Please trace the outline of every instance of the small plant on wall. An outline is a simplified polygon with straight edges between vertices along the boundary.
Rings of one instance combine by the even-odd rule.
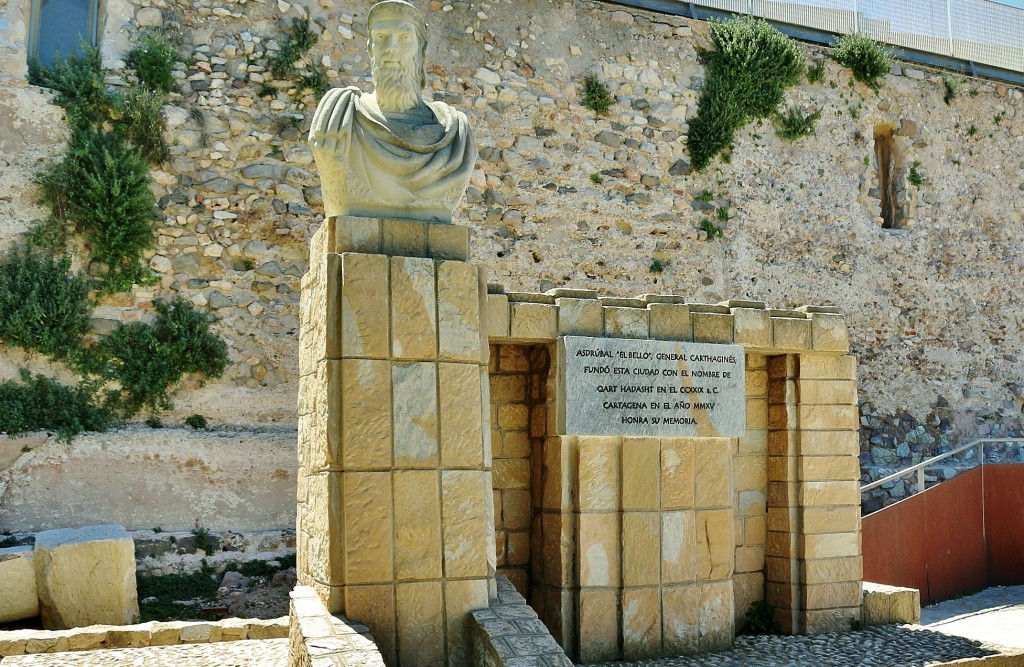
[[[762,20],[743,17],[729,21],[710,21],[709,28],[712,49],[702,49],[698,57],[705,67],[706,82],[699,99],[697,115],[690,123],[687,144],[694,169],[701,170],[732,144],[735,131],[751,120],[770,116],[782,102],[785,88],[798,83],[804,71],[804,60],[797,44]]]
[[[850,69],[855,79],[867,85],[877,92],[881,86],[881,80],[890,70],[892,66],[892,56],[882,45],[869,37],[859,34],[848,34],[840,37],[837,42],[833,57],[836,61]]]

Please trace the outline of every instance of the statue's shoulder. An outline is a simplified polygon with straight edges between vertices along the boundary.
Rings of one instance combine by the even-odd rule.
[[[468,126],[468,120],[466,114],[458,108],[449,105],[442,101],[431,101],[426,103],[428,107],[432,110],[439,123],[446,127],[453,125],[457,125],[463,127]]]

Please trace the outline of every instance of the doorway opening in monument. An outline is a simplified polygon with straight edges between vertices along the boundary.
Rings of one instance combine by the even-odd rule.
[[[874,128],[875,155],[877,168],[878,188],[878,194],[881,206],[882,227],[886,229],[901,228],[903,217],[898,200],[896,148],[892,124],[882,124]]]
[[[554,400],[555,391],[548,391],[549,373],[553,351],[550,344],[491,344],[490,349],[489,376],[491,415],[492,471],[497,572],[506,576],[546,623],[543,612],[545,595],[554,593],[559,580],[554,572],[546,574],[543,561],[532,563],[531,544],[541,546],[545,522],[551,527],[556,514],[545,518],[545,513],[558,510],[543,507],[544,450],[548,427],[548,400]]]
[[[29,38],[29,57],[38,59],[43,66],[51,68],[57,56],[65,59],[74,54],[81,55],[83,43],[94,46],[97,42],[97,28],[99,9],[99,0],[33,0],[31,7],[31,18]]]

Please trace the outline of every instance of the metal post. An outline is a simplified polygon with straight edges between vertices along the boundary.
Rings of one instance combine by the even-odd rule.
[[[952,58],[954,56],[953,35],[953,25],[952,4],[952,0],[947,0],[946,4],[947,6],[947,24],[948,34],[949,54]]]
[[[917,484],[919,493],[923,493],[925,489],[925,471],[923,467],[917,469]]]

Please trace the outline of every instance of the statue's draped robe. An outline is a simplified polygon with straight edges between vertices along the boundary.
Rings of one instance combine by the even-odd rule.
[[[331,89],[322,100],[315,113],[309,137],[321,176],[326,215],[355,215],[449,221],[468,184],[476,158],[475,140],[465,114],[441,102],[428,103],[411,113],[384,114],[373,104],[368,104],[357,87]]]

